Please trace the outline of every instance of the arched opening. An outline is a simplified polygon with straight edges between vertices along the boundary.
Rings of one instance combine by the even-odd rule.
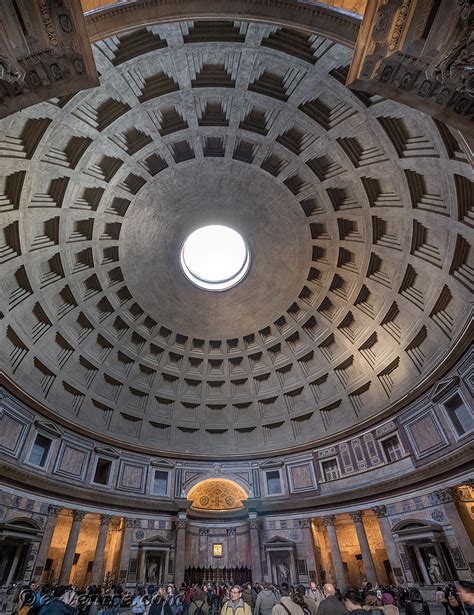
[[[29,518],[16,518],[0,524],[0,586],[8,586],[14,581],[21,579],[27,576],[27,567],[30,560],[30,555],[34,543],[40,540],[40,527],[37,522]]]
[[[188,493],[187,497],[191,502],[191,508],[197,511],[203,512],[208,511],[216,512],[235,511],[244,508],[244,502],[249,497],[242,487],[236,482],[229,479],[214,478],[201,481],[192,487]]]

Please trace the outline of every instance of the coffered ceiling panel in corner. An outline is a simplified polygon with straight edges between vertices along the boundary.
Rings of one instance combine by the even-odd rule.
[[[172,452],[222,456],[276,451],[335,435],[383,412],[431,374],[460,338],[469,318],[473,287],[472,217],[473,189],[471,170],[461,149],[448,127],[395,102],[355,95],[344,87],[351,51],[329,41],[264,24],[198,21],[147,27],[96,43],[94,53],[102,84],[98,88],[32,107],[0,122],[0,168],[1,366],[26,392],[69,422],[126,443]],[[179,268],[179,253],[183,240],[194,228],[212,223],[231,225],[245,237],[253,259],[249,273],[237,287],[219,294],[193,287]]]

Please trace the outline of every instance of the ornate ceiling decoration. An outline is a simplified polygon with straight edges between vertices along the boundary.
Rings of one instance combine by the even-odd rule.
[[[189,492],[187,497],[192,503],[191,507],[196,510],[201,511],[224,511],[235,510],[244,508],[244,502],[248,497],[242,487],[233,481],[224,479],[209,479],[201,482],[194,486]]]
[[[472,171],[461,148],[445,124],[378,96],[355,96],[344,85],[352,52],[326,39],[260,23],[190,21],[142,28],[97,43],[93,49],[102,84],[98,88],[38,105],[0,122],[0,322],[4,332],[0,360],[7,376],[64,421],[107,438],[165,452],[215,456],[250,455],[315,444],[362,425],[407,399],[418,385],[426,382],[466,333],[473,288],[472,215]],[[191,229],[210,223],[224,223],[243,233],[252,253],[252,266],[245,280],[229,292],[212,294],[193,287],[179,268],[179,247]]]

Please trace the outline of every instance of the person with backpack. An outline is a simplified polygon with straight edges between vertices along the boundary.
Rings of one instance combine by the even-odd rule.
[[[274,605],[278,603],[278,600],[275,594],[272,590],[272,586],[268,583],[264,583],[261,590],[258,594],[256,598],[254,611],[254,615],[271,615],[272,609]]]
[[[210,605],[208,599],[208,595],[200,587],[196,588],[188,607],[188,615],[210,615]]]
[[[305,612],[305,608],[309,613],[309,615],[317,615],[317,605],[314,599],[307,595],[303,584],[297,584],[295,590],[303,597],[304,605],[303,609]]]
[[[281,583],[280,589],[281,595],[280,601],[272,608],[272,615],[305,615],[302,607],[290,597],[288,584],[284,582],[285,583]],[[297,600],[301,603],[303,598],[298,594]]]

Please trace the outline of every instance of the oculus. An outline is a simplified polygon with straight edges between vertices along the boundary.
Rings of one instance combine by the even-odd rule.
[[[180,259],[181,266],[187,278],[195,285],[205,290],[212,291],[223,291],[233,287],[243,280],[249,269],[250,263],[250,254],[246,242],[238,232],[231,228],[221,225],[211,225],[199,228],[191,233],[184,242],[181,250]]]

